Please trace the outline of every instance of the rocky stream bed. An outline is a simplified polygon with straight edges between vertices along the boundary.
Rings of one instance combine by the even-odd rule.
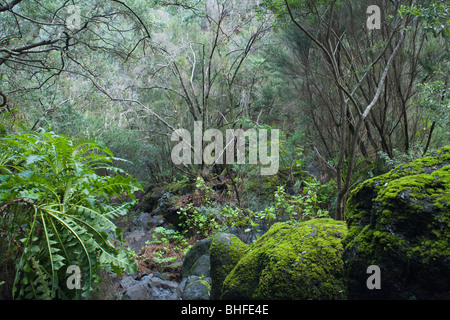
[[[267,232],[252,243],[245,242],[232,232],[216,234],[210,238],[199,241],[191,248],[182,261],[174,263],[159,271],[142,272],[120,278],[116,276],[104,276],[102,299],[145,300],[269,299],[292,300],[315,300],[380,299],[411,300],[450,299],[450,147],[445,147],[411,163],[400,166],[385,174],[366,181],[358,186],[351,194],[348,202],[345,221],[336,221],[332,219],[314,219],[294,224],[276,223]],[[135,218],[125,234],[127,245],[137,252],[152,238],[152,230],[159,226],[170,227],[176,217],[176,204],[169,192],[149,196],[144,203],[153,203],[151,213],[144,213]],[[381,289],[368,287],[367,282],[369,275],[367,271],[370,266],[377,266],[381,273]]]

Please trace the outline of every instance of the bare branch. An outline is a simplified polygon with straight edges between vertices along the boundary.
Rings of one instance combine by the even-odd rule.
[[[7,11],[11,9],[16,5],[22,1],[23,0],[15,0],[11,1],[12,2],[5,4],[7,5],[0,6],[0,12],[2,12]]]

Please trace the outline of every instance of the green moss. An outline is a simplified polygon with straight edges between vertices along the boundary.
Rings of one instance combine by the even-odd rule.
[[[346,297],[345,282],[341,276],[343,271],[343,264],[341,259],[342,247],[341,240],[346,233],[346,223],[329,219],[315,219],[297,224],[277,223],[262,237],[249,247],[246,253],[224,281],[222,297],[226,299],[286,299],[290,300],[303,299],[342,299]]]
[[[375,264],[386,270],[383,275],[388,280],[388,288],[384,292],[391,292],[393,296],[380,296],[379,298],[404,297],[415,287],[420,286],[427,281],[433,283],[431,272],[424,277],[425,270],[448,268],[450,252],[450,147],[446,147],[432,153],[428,156],[397,168],[386,174],[366,181],[358,186],[352,193],[348,201],[346,215],[349,231],[344,241],[345,251],[344,258],[348,267],[346,273],[350,278],[350,291],[364,292],[364,275],[359,278],[353,276],[371,264]],[[430,287],[430,283],[422,285]],[[436,285],[437,291],[441,287]],[[433,267],[430,263],[436,263]]]
[[[203,293],[206,295],[208,295],[210,293],[211,289],[211,285],[208,281],[204,280],[198,280],[200,284],[204,287],[204,289]]]
[[[220,233],[213,236],[210,249],[211,267],[211,274],[212,284],[211,299],[219,299],[222,287],[222,283],[244,254],[246,252],[248,245],[247,245],[234,235],[224,233]]]

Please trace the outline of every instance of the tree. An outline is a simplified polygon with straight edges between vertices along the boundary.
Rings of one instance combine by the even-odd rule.
[[[334,93],[333,101],[337,107],[330,106],[330,110],[335,118],[328,121],[337,135],[338,162],[335,166],[338,192],[337,196],[336,219],[344,219],[345,203],[351,187],[351,183],[358,151],[364,153],[363,134],[362,130],[364,127],[369,135],[367,124],[384,90],[387,77],[393,64],[394,60],[405,40],[405,30],[412,22],[413,18],[409,16],[402,17],[398,15],[399,5],[392,8],[391,19],[384,22],[383,29],[388,37],[379,39],[375,34],[376,30],[370,31],[355,28],[355,24],[367,26],[355,17],[361,16],[361,8],[349,2],[325,1],[319,3],[314,1],[267,1],[263,4],[282,21],[290,21],[293,27],[298,28],[314,45],[313,50],[321,54],[326,67],[325,81],[329,83]],[[366,43],[361,43],[362,37],[367,34],[371,35]],[[409,6],[414,7],[415,0]],[[325,84],[321,88],[328,88]],[[350,18],[352,23],[348,25]]]
[[[76,1],[72,2],[62,1],[43,2],[38,0],[32,1],[14,0],[0,6],[1,28],[5,31],[0,34],[0,61],[2,86],[0,90],[2,92],[3,104],[7,104],[7,98],[43,88],[48,89],[54,85],[58,76],[64,73],[89,79],[95,87],[97,84],[97,77],[84,60],[87,52],[107,52],[114,56],[129,59],[137,48],[147,46],[151,36],[147,27],[137,13],[128,5],[121,1]],[[131,33],[136,41],[127,41]],[[22,79],[32,79],[28,83]]]

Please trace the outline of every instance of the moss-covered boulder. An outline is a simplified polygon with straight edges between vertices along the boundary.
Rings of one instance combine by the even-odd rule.
[[[353,191],[348,201],[346,215],[349,231],[344,241],[345,250],[343,256],[345,264],[345,273],[348,278],[349,297],[355,299],[450,299],[450,147],[446,147],[426,157],[405,165],[400,166],[388,173],[364,182]],[[369,265],[377,265],[381,272],[381,289],[368,290],[366,282],[369,276],[366,272]]]
[[[182,300],[210,300],[210,293],[211,289],[210,278],[205,278],[203,279],[196,276],[191,276],[187,281],[186,285],[183,291]]]
[[[346,299],[346,286],[343,276],[343,262],[341,258],[343,249],[341,242],[345,235],[347,230],[345,222],[328,219],[315,219],[297,224],[278,223],[272,226],[270,230],[247,249],[244,255],[226,278],[223,284],[221,299],[260,299],[273,300],[277,299],[288,300],[315,299]]]
[[[212,282],[211,300],[215,300],[220,299],[220,296],[223,282],[239,261],[244,254],[248,246],[237,237],[234,235],[226,233],[220,233],[214,236],[213,235],[210,251],[211,275]]]

